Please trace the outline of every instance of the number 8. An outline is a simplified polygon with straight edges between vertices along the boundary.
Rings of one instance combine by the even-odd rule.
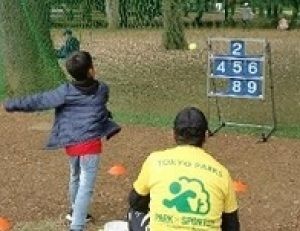
[[[241,92],[241,82],[239,81],[233,81],[233,85],[232,88],[233,92],[237,93]]]

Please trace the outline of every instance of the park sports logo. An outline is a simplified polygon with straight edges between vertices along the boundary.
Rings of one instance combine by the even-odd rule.
[[[202,181],[198,179],[191,179],[185,176],[179,178],[178,181],[171,182],[169,185],[169,190],[173,197],[172,199],[163,199],[162,203],[165,208],[171,209],[175,208],[178,213],[187,214],[201,215],[205,215],[209,213],[210,209],[210,195],[206,189]]]

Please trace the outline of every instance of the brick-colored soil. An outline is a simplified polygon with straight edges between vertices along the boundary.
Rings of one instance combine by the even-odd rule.
[[[46,140],[51,120],[49,115],[17,114],[8,114],[0,109],[0,215],[10,218],[14,224],[25,221],[38,221],[48,219],[58,220],[62,219],[68,209],[67,189],[68,183],[68,165],[67,158],[61,150],[51,152],[43,150],[43,146]],[[242,231],[265,231],[270,230],[293,231],[300,230],[300,140],[279,139],[274,137],[267,143],[257,143],[257,138],[246,136],[226,135],[221,133],[209,139],[205,148],[211,152],[217,159],[230,169],[233,178],[245,181],[249,187],[247,192],[239,195],[240,212]],[[119,136],[106,143],[91,210],[96,219],[94,224],[89,226],[89,230],[95,230],[105,222],[111,220],[124,218],[127,208],[127,195],[144,159],[151,151],[173,146],[172,131],[168,129],[148,128],[140,126],[124,126],[123,131]],[[129,170],[126,175],[119,177],[110,176],[107,172],[112,165],[122,163]]]

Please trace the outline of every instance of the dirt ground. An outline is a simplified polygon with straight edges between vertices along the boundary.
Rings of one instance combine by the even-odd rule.
[[[56,220],[61,221],[68,209],[67,189],[68,183],[68,167],[67,158],[61,150],[50,152],[42,149],[48,134],[47,128],[51,122],[50,114],[37,115],[27,114],[13,114],[9,115],[0,109],[0,216],[8,217],[14,224],[27,221]],[[257,143],[257,137],[229,135],[219,133],[218,135],[209,139],[205,148],[211,152],[221,162],[230,169],[233,178],[242,180],[248,184],[248,191],[238,195],[240,208],[241,225],[243,231],[265,231],[269,230],[294,231],[300,230],[300,140],[281,139],[274,137],[267,143]],[[91,212],[96,219],[94,223],[88,227],[90,231],[95,230],[107,221],[115,219],[123,219],[127,208],[127,195],[145,157],[152,151],[174,145],[170,129],[149,128],[130,125],[132,126],[124,126],[123,131],[119,136],[106,143],[96,188],[91,208]],[[112,165],[122,163],[128,170],[126,175],[119,177],[113,177],[107,172]]]

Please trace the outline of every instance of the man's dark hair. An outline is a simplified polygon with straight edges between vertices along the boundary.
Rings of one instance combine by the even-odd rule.
[[[207,119],[206,119],[204,114],[198,109],[194,107],[187,107],[178,113],[175,119],[174,124],[174,131],[175,137],[177,144],[186,144],[198,146],[202,146],[205,140],[206,131],[208,130],[208,124]]]
[[[69,73],[75,80],[80,81],[84,80],[88,77],[88,73],[89,69],[93,67],[92,57],[91,56],[89,52],[83,51],[77,51],[79,52],[74,52],[68,59],[66,62],[66,68]]]

